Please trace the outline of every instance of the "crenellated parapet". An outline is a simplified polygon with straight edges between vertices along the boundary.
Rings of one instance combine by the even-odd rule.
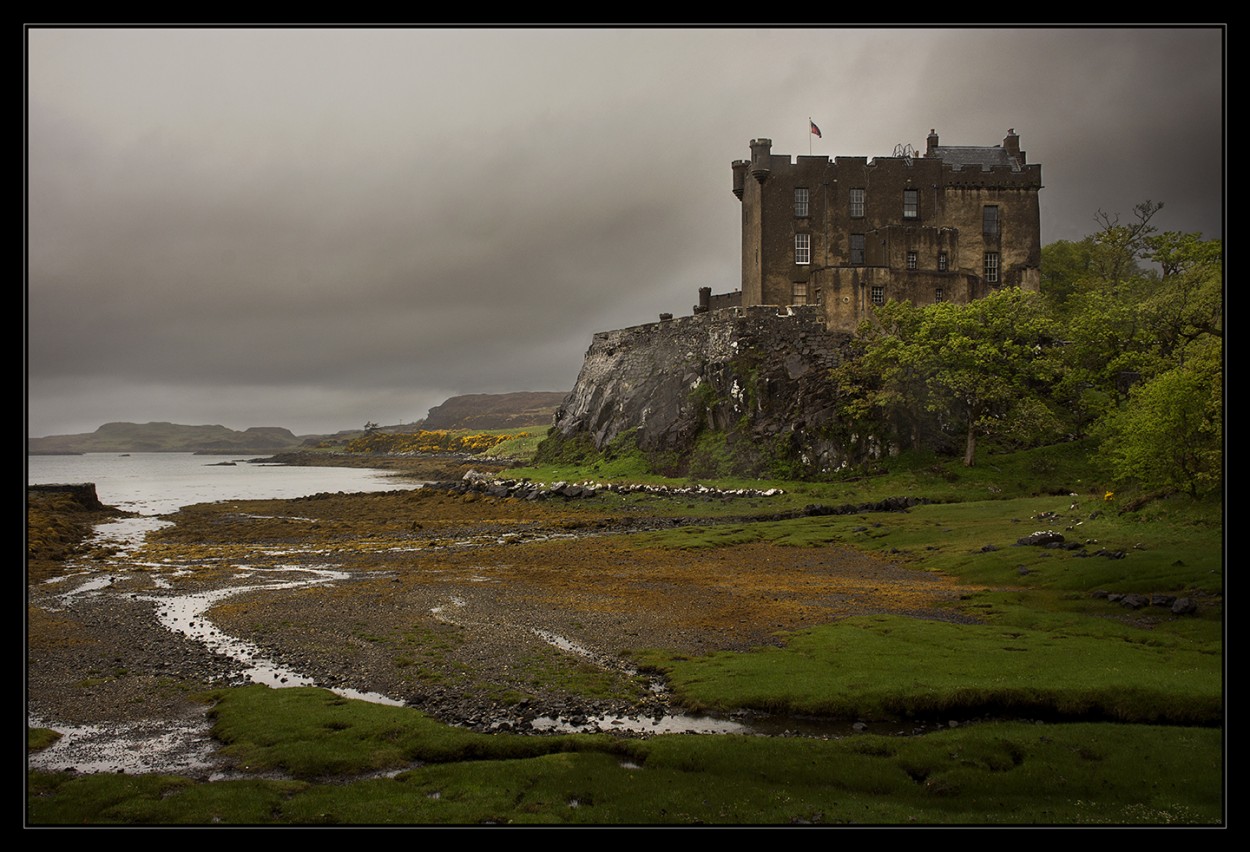
[[[742,204],[741,305],[823,305],[829,328],[853,330],[873,307],[891,299],[908,299],[923,304],[949,300],[967,302],[1007,285],[1036,289],[1040,276],[1040,212],[1041,166],[1028,163],[1013,128],[998,146],[943,146],[933,129],[921,154],[908,145],[897,145],[893,157],[775,155],[769,138],[751,140],[751,160],[733,161],[734,191]]]
[[[773,178],[782,183],[805,179],[830,185],[850,181],[866,174],[881,180],[899,180],[928,181],[931,186],[960,185],[999,186],[1006,188],[1041,188],[1041,164],[1026,165],[993,159],[967,161],[877,156],[873,158],[841,156],[833,157],[798,155],[756,154],[753,146],[753,159],[749,160],[736,160],[731,163],[734,195],[741,200],[748,173],[761,183]],[[771,144],[770,140],[753,140],[752,146],[760,142]],[[978,151],[985,149],[970,149],[961,150]]]

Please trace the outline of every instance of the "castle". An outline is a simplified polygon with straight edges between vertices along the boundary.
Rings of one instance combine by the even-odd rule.
[[[931,129],[923,157],[907,146],[897,146],[893,157],[797,156],[772,154],[770,139],[751,140],[751,159],[732,162],[733,191],[742,204],[741,291],[716,295],[703,287],[695,313],[731,307],[819,305],[829,330],[853,331],[872,306],[894,299],[925,305],[945,301],[966,303],[1004,286],[1038,290],[1041,246],[1038,193],[1042,185],[1040,164],[1028,164],[1014,130],[1009,130],[1000,146],[940,146],[938,134]]]
[[[772,155],[768,138],[751,141],[752,159],[733,162],[733,191],[742,203],[742,289],[717,296],[703,286],[693,317],[660,316],[660,321],[594,335],[575,386],[556,413],[553,432],[540,453],[587,442],[600,451],[623,439],[644,452],[653,469],[707,475],[788,475],[832,470],[887,450],[843,415],[840,393],[829,373],[850,354],[854,330],[873,307],[894,298],[924,305],[944,301],[966,303],[1007,285],[1037,291],[1040,277],[1040,166],[1028,164],[1013,130],[998,147],[943,147],[931,130],[924,157],[901,145],[892,157],[829,157]]]

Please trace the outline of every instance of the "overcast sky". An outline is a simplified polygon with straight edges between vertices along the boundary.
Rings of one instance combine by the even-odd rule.
[[[994,145],[1013,127],[1030,161],[1042,164],[1042,242],[1080,238],[1094,229],[1097,209],[1128,215],[1139,200],[1164,201],[1159,227],[1222,237],[1225,33],[1219,29],[618,29],[28,29],[27,380],[30,436],[90,432],[109,420],[285,427],[304,434],[415,421],[451,394],[571,389],[593,333],[689,312],[703,284],[721,293],[739,287],[740,204],[731,193],[731,160],[749,158],[749,139],[769,136],[777,153],[889,157],[899,142],[922,149],[931,127],[946,145]],[[808,135],[808,117],[821,126],[823,139]]]

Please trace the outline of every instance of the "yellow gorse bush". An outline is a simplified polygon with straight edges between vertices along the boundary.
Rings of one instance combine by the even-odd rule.
[[[423,430],[413,433],[383,433],[377,432],[359,437],[347,443],[345,450],[349,452],[391,454],[434,453],[482,453],[505,441],[515,438],[528,437],[529,433],[524,432],[515,434],[453,433],[446,430]]]

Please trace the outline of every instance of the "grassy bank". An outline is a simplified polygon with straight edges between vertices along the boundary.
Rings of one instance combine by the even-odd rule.
[[[841,740],[666,736],[639,742],[588,736],[545,738],[473,734],[430,722],[416,711],[359,704],[314,689],[273,690],[253,686],[219,694],[216,733],[242,773],[259,777],[204,783],[166,776],[31,774],[29,816],[37,824],[793,824],[1213,824],[1221,821],[1221,736],[1217,730],[1133,725],[988,723],[909,739],[867,735]],[[290,774],[289,780],[270,780],[258,776],[277,769]]]
[[[971,471],[937,458],[903,458],[825,482],[763,483],[786,491],[774,497],[602,493],[591,499],[534,503],[412,494],[274,501],[184,513],[232,547],[302,542],[316,528],[318,546],[362,555],[362,572],[395,568],[379,554],[425,547],[439,574],[406,573],[333,591],[369,601],[334,600],[342,619],[412,610],[404,594],[459,568],[528,579],[529,588],[623,616],[670,589],[706,586],[699,613],[683,613],[682,632],[709,618],[724,635],[743,634],[748,614],[734,605],[735,585],[770,582],[753,608],[781,622],[792,612],[821,613],[807,598],[828,594],[832,579],[805,567],[826,552],[846,547],[953,588],[941,603],[891,600],[892,588],[873,589],[885,610],[817,623],[808,615],[751,648],[703,654],[646,645],[609,649],[665,674],[676,698],[690,708],[820,715],[847,721],[978,721],[919,737],[852,736],[842,739],[667,736],[638,741],[609,736],[526,737],[480,734],[443,725],[413,710],[361,704],[316,689],[233,689],[214,693],[214,734],[241,777],[209,783],[180,778],[29,774],[28,816],[35,823],[475,824],[486,823],[1212,824],[1223,821],[1223,530],[1221,504],[1178,496],[1108,494],[1087,446],[1069,444],[987,459]],[[449,546],[469,532],[490,534],[540,520],[545,531],[594,532],[593,538],[532,544],[503,553],[486,548],[456,555]],[[585,468],[550,466],[509,472],[539,480],[677,481],[635,475],[628,457]],[[189,526],[158,536],[169,557],[207,545]],[[854,509],[897,495],[925,500],[903,512]],[[623,521],[675,518],[683,525],[625,534]],[[1018,542],[1039,529],[1060,533],[1063,546],[1028,546]],[[1151,596],[1189,599],[1193,612],[1148,604]],[[588,677],[561,682],[588,695],[599,687]],[[1131,608],[1112,596],[1144,595],[1147,605]],[[373,653],[387,643],[371,637],[356,644]],[[543,680],[537,655],[526,677]],[[724,488],[762,483],[722,481]]]

